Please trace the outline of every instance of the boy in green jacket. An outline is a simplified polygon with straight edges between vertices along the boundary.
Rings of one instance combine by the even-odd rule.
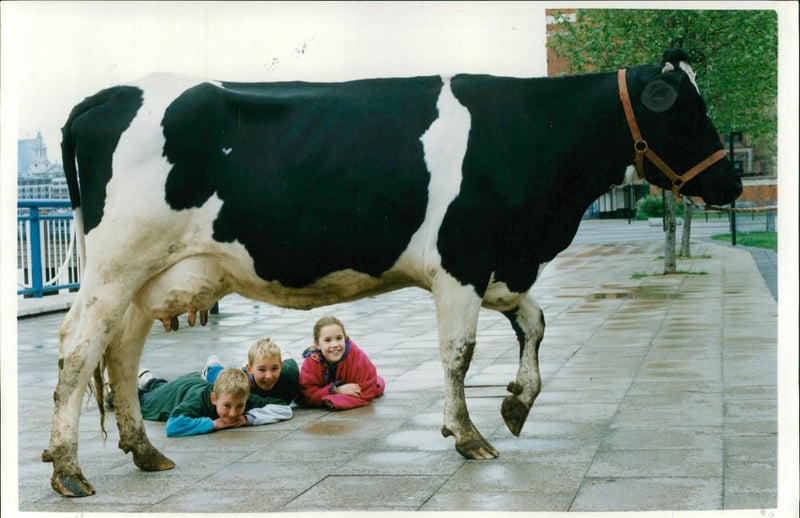
[[[147,420],[167,421],[166,433],[168,437],[193,435],[207,433],[223,429],[251,425],[267,424],[291,418],[292,412],[289,406],[272,404],[269,398],[264,398],[250,394],[250,384],[246,373],[237,368],[227,368],[220,373],[213,385],[200,378],[189,376],[184,376],[170,382],[164,379],[153,377],[148,371],[144,371],[139,378],[139,400],[143,418]]]

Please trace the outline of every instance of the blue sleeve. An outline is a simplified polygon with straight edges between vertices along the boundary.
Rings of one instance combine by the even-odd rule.
[[[225,369],[222,365],[214,365],[209,367],[206,378],[206,381],[213,384],[216,380],[217,376]]]
[[[166,435],[169,437],[186,436],[209,433],[213,431],[213,422],[211,418],[207,417],[192,418],[184,415],[178,416],[170,416],[167,421],[166,428]]]

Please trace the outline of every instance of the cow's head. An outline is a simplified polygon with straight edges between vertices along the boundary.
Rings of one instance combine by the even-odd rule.
[[[687,195],[702,197],[707,204],[720,205],[734,201],[742,192],[741,180],[735,174],[730,160],[722,155],[724,151],[718,132],[706,113],[706,105],[698,89],[694,73],[689,65],[686,53],[680,49],[665,52],[662,64],[657,67],[643,67],[639,69],[642,82],[639,98],[641,103],[634,108],[643,140],[649,150],[644,156],[642,167],[645,178],[652,184]],[[664,164],[682,179],[676,181],[673,174],[665,170]]]

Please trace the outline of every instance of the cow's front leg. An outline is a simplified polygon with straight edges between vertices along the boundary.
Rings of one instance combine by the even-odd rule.
[[[527,295],[516,310],[507,311],[503,313],[510,321],[517,335],[520,346],[520,361],[516,380],[509,383],[508,390],[511,394],[505,397],[501,409],[501,413],[508,428],[515,436],[519,435],[532,406],[541,389],[541,380],[538,362],[538,349],[544,334],[545,324],[544,317],[540,307]]]
[[[445,279],[440,278],[434,290],[440,338],[440,352],[443,364],[445,377],[444,423],[441,433],[446,437],[451,435],[455,436],[455,447],[460,454],[469,459],[491,459],[498,455],[497,451],[476,429],[470,418],[466,404],[464,388],[464,382],[472,357],[475,345],[478,313],[480,308],[481,301],[471,286],[463,286],[447,274],[443,274]]]
[[[117,323],[127,302],[122,303],[112,298],[102,298],[90,295],[91,290],[82,290],[61,325],[58,382],[54,395],[54,410],[49,448],[43,452],[42,460],[53,463],[52,488],[63,496],[80,497],[94,494],[95,490],[82,474],[77,458],[77,439],[81,402],[87,386],[95,369],[98,365],[105,348],[117,330]]]
[[[141,469],[147,471],[159,471],[174,468],[175,463],[166,457],[151,444],[144,428],[138,397],[137,381],[137,373],[144,342],[152,326],[153,317],[132,303],[126,311],[121,334],[111,342],[106,353],[106,364],[109,375],[109,382],[114,396],[113,401],[120,437],[119,446],[125,453],[132,452],[134,463]]]

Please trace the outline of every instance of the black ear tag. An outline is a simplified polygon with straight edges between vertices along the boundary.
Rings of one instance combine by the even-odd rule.
[[[678,94],[676,89],[667,82],[660,79],[656,79],[647,84],[642,93],[641,98],[642,103],[650,110],[659,113],[663,112],[672,107],[677,99]]]

